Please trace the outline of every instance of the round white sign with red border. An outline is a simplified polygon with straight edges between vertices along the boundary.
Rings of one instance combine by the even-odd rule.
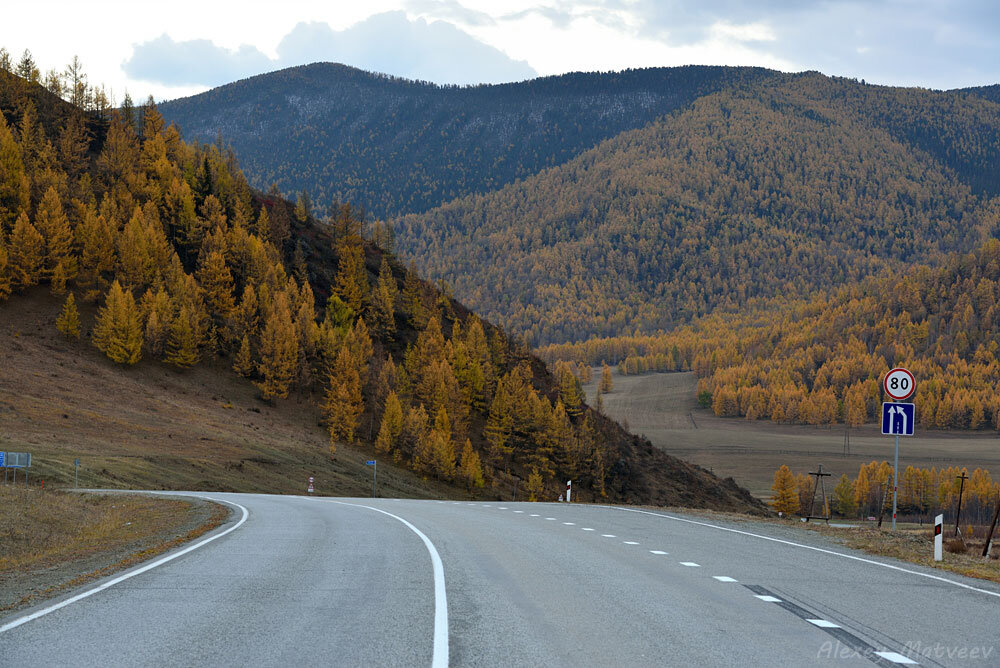
[[[893,399],[897,401],[903,400],[911,396],[915,389],[915,383],[914,378],[911,372],[904,368],[894,368],[887,373],[883,381],[883,387],[886,394]]]

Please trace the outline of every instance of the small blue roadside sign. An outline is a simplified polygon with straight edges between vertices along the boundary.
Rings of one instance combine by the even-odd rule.
[[[374,466],[376,463],[376,461],[374,460],[368,460],[364,463],[369,466]]]
[[[887,435],[909,436],[914,434],[914,403],[883,402],[882,407],[882,434]]]
[[[0,467],[5,467],[5,459],[6,453],[2,451],[0,451]]]

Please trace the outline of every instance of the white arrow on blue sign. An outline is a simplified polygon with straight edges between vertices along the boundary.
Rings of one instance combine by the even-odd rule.
[[[914,403],[883,402],[882,407],[882,434],[887,435],[892,435],[909,436],[914,434]]]

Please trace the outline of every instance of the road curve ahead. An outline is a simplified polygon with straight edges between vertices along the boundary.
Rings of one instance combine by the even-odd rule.
[[[671,666],[793,666],[1000,665],[1000,586],[832,547],[819,538],[776,526],[725,524],[672,513],[583,505],[306,498],[259,495],[205,494],[235,506],[234,520],[206,539],[143,566],[0,621],[0,665],[5,666]]]

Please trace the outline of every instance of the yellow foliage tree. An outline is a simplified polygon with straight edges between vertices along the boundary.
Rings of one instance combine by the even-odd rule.
[[[459,470],[459,477],[466,485],[469,491],[475,488],[480,488],[484,486],[482,467],[479,455],[472,447],[471,441],[467,438],[461,454]]]
[[[797,493],[795,476],[786,465],[782,465],[775,473],[772,488],[772,506],[776,511],[787,515],[798,511],[800,506],[798,493]]]
[[[105,305],[99,310],[94,328],[93,339],[95,346],[104,353],[113,361],[120,364],[132,365],[140,361],[143,337],[138,308],[131,292],[123,289],[116,280],[112,284],[107,296]]]
[[[390,391],[387,396],[381,424],[375,443],[376,453],[387,454],[394,450],[403,430],[404,420],[402,406],[395,391]]]
[[[259,351],[260,361],[258,368],[261,379],[256,384],[265,400],[287,397],[292,381],[298,357],[298,341],[289,308],[287,296],[282,292],[277,294],[263,329]]]
[[[331,450],[335,451],[337,441],[353,442],[359,418],[364,408],[359,377],[347,346],[341,348],[330,376],[323,408],[330,436]]]
[[[68,338],[75,339],[79,339],[80,335],[80,323],[78,311],[72,291],[67,297],[62,310],[56,321],[57,329]]]

